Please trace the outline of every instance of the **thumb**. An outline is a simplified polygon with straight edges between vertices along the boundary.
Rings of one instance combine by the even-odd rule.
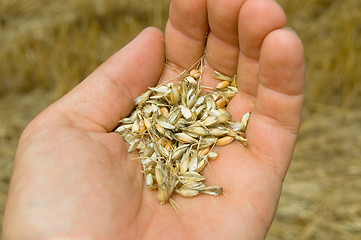
[[[69,124],[75,127],[92,131],[98,131],[102,132],[111,130],[117,125],[118,120],[128,115],[134,107],[134,99],[143,92],[150,86],[155,86],[163,70],[165,57],[163,35],[161,31],[155,28],[147,28],[140,33],[136,38],[106,61],[81,83],[47,110],[47,113],[53,115],[59,113],[67,119]]]

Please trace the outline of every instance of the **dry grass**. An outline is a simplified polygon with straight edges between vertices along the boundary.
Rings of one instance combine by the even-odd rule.
[[[278,0],[284,6],[289,18],[289,25],[299,33],[305,44],[307,66],[307,89],[303,123],[293,161],[286,179],[277,215],[267,239],[358,239],[361,232],[361,184],[359,180],[361,176],[361,103],[361,71],[358,65],[361,61],[361,16],[359,12],[361,5],[360,0],[346,0],[342,1],[322,0],[294,1]],[[153,0],[110,0],[104,1],[72,0],[54,1],[42,0],[14,1],[0,0],[0,87],[0,218],[3,213],[17,141],[22,130],[32,118],[50,103],[60,97],[85,77],[102,62],[136,35],[140,30],[149,25],[163,27],[167,16],[168,0],[157,1]]]
[[[359,202],[361,195],[361,186],[360,182],[361,170],[361,138],[359,134],[361,130],[361,110],[356,111],[343,111],[338,108],[322,105],[317,105],[314,110],[318,113],[310,115],[304,120],[291,167],[286,179],[276,219],[269,233],[269,239],[359,239],[361,231],[361,206]]]

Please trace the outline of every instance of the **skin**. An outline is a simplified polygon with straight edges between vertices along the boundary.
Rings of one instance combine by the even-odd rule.
[[[295,33],[286,27],[286,17],[280,6],[274,0],[172,0],[170,7],[170,16],[164,36],[157,28],[147,28],[125,47],[116,53],[65,96],[50,106],[35,118],[24,131],[19,141],[3,224],[3,239],[217,239],[264,239],[271,224],[277,207],[284,178],[292,156],[301,119],[301,112],[304,94],[304,56],[302,43]],[[117,125],[118,120],[128,115],[134,107],[133,100],[150,86],[154,86],[176,75],[175,71],[164,65],[165,57],[169,65],[181,71],[190,67],[206,52],[203,85],[215,86],[216,81],[209,76],[215,70],[231,76],[237,73],[239,92],[227,107],[235,120],[239,120],[246,111],[252,111],[246,135],[250,144],[247,148],[235,143],[216,149],[220,157],[211,163],[212,174],[208,167],[205,172],[209,186],[216,183],[224,187],[225,195],[217,196],[200,195],[190,199],[173,195],[174,200],[178,205],[178,216],[170,204],[160,205],[155,191],[150,191],[145,187],[139,161],[132,159],[138,155],[127,151],[128,146],[118,134],[109,132]]]

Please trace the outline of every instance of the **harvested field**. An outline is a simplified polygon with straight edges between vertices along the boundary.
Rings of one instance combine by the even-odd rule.
[[[304,42],[307,62],[307,75],[306,98],[301,129],[293,160],[286,178],[276,218],[271,228],[267,239],[359,239],[361,235],[361,137],[361,70],[359,66],[361,59],[361,0],[346,0],[342,1],[322,0],[294,1],[278,0],[288,14],[288,24],[297,31]],[[3,214],[17,142],[24,127],[45,107],[63,95],[84,78],[113,53],[123,46],[146,26],[153,25],[163,28],[167,17],[169,0],[114,0],[100,1],[74,0],[52,1],[42,0],[14,1],[0,0],[0,111],[0,218]]]

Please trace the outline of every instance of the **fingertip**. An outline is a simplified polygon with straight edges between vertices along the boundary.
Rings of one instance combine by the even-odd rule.
[[[139,35],[143,34],[148,35],[152,38],[153,38],[158,41],[160,41],[158,40],[164,41],[164,35],[162,31],[159,28],[152,26],[148,27],[145,27],[147,28],[143,29]]]
[[[288,57],[293,59],[296,55],[300,61],[303,61],[304,50],[302,41],[295,31],[289,27],[283,27],[285,28],[278,29],[271,32],[265,39],[262,46],[262,51],[267,50],[273,53],[280,52],[287,52],[289,53]],[[280,54],[274,54],[275,57],[280,56]]]
[[[174,0],[170,2],[169,15],[169,20],[171,24],[177,31],[181,32],[190,38],[199,40],[203,40],[203,33],[206,33],[208,27],[207,16],[207,0]]]
[[[151,26],[142,30],[138,35],[135,40],[137,39],[144,42],[139,45],[143,46],[147,46],[147,47],[152,50],[148,52],[153,52],[154,56],[153,57],[163,58],[164,60],[165,56],[165,40],[164,35],[162,31],[156,27]]]
[[[303,93],[304,89],[305,62],[304,53],[304,48],[301,40],[295,32],[286,26],[285,28],[279,29],[272,32],[266,37],[262,45],[260,61],[260,78],[261,84],[265,85],[269,88],[291,95],[295,95]]]
[[[274,30],[282,28],[286,26],[287,22],[286,15],[282,8],[276,1],[272,0],[255,0],[251,1],[246,1],[243,5],[240,11],[239,16],[239,24],[238,22],[240,49],[242,54],[250,58],[257,59],[260,53],[259,51],[262,43],[264,39],[268,34]]]
[[[158,69],[157,76],[159,76],[155,79],[159,78],[163,70],[163,64],[165,61],[165,45],[164,36],[163,32],[159,29],[155,27],[147,27],[136,37],[139,38],[145,43],[138,44],[141,46],[146,46],[150,50],[144,53],[144,49],[141,54],[146,57],[139,57],[138,63],[141,68],[145,67],[150,68]],[[162,64],[156,66],[158,68],[154,68],[154,61]]]
[[[208,25],[206,0],[172,0],[170,6],[169,15],[169,19],[167,23],[165,32],[167,63],[179,70],[187,69],[190,67],[201,58],[204,52],[205,43],[207,39]]]
[[[237,71],[239,51],[238,30],[238,21],[239,11],[246,0],[208,0],[207,3],[208,19],[210,30],[208,34],[207,42],[205,50],[206,60],[207,64],[218,71],[230,76],[235,75]]]

